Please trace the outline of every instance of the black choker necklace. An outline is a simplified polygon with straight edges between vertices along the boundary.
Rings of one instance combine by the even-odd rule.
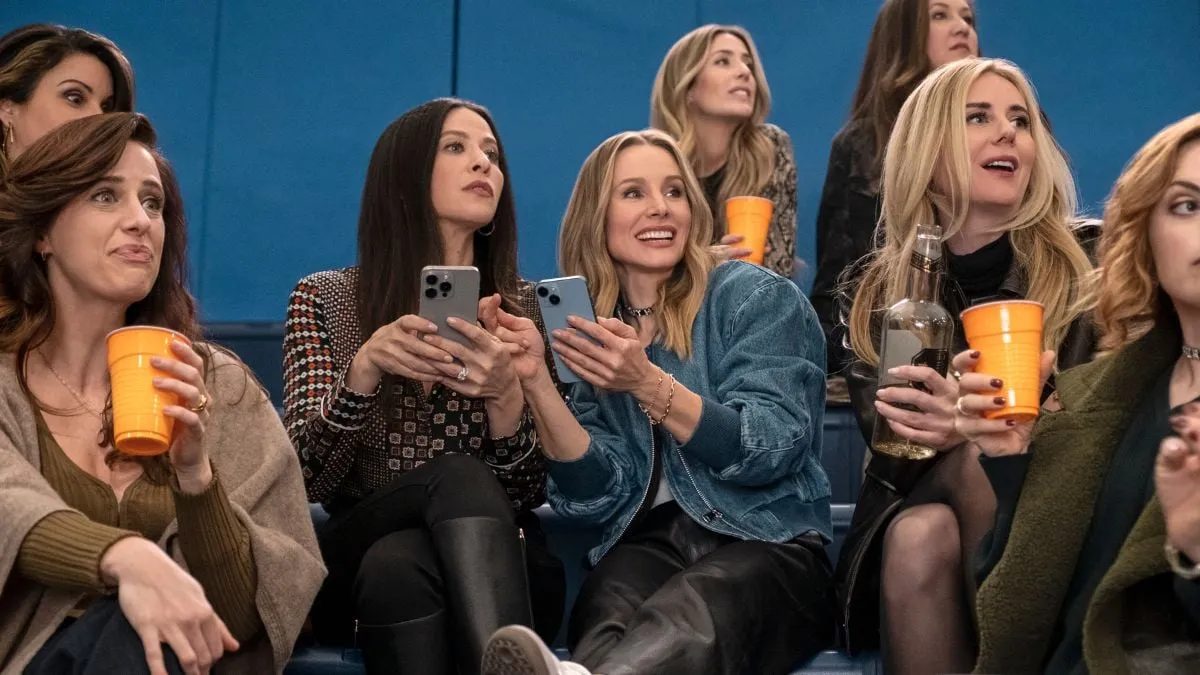
[[[1182,346],[1182,354],[1186,359],[1200,361],[1200,348],[1188,346]]]
[[[638,308],[632,307],[624,303],[621,303],[621,311],[635,317],[642,317],[652,315],[654,312],[654,307]]]

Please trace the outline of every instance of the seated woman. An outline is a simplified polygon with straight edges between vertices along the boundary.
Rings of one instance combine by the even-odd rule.
[[[922,80],[935,69],[953,61],[979,55],[979,42],[973,0],[884,0],[871,33],[848,120],[833,138],[816,224],[816,268],[811,297],[827,338],[828,374],[840,375],[853,360],[853,352],[846,348],[845,322],[838,300],[838,284],[843,273],[875,248],[875,237],[881,211],[880,183],[884,156],[884,148],[903,103]]]
[[[485,641],[500,625],[533,625],[549,639],[559,630],[565,596],[565,573],[548,548],[533,509],[544,503],[545,462],[508,352],[498,340],[482,335],[458,364],[441,347],[425,340],[437,327],[417,314],[424,265],[476,266],[480,272],[479,318],[492,323],[499,306],[536,313],[536,302],[517,277],[515,212],[507,162],[496,130],[486,109],[462,100],[443,98],[420,105],[393,122],[379,138],[368,167],[358,227],[358,266],[310,275],[300,281],[290,297],[285,344],[285,424],[300,456],[309,500],[323,503],[332,517],[318,537],[330,573],[312,613],[317,638],[328,643],[361,646],[368,672],[441,675],[458,666],[463,673],[477,672]]]
[[[281,672],[324,574],[304,501],[299,467],[269,398],[235,356],[200,342],[193,298],[185,291],[186,227],[180,193],[172,171],[155,149],[155,132],[140,114],[112,113],[68,122],[26,149],[11,165],[0,190],[0,483],[0,588],[0,663],[8,673],[206,672],[219,661],[221,673]],[[174,439],[167,455],[135,458],[114,449],[106,335],[119,327],[146,324],[173,329],[193,341],[173,343],[176,360],[154,357],[158,389],[178,395],[180,403],[163,409],[175,421]]]
[[[109,39],[84,30],[40,23],[19,27],[0,38],[0,180],[4,177],[8,164],[47,132],[65,122],[104,112],[128,112],[133,110],[133,71],[124,55]]]
[[[819,462],[824,394],[824,344],[812,309],[793,283],[761,267],[734,260],[713,269],[708,247],[712,223],[700,188],[679,148],[661,131],[619,133],[599,146],[584,162],[562,225],[559,256],[565,273],[586,276],[599,317],[599,323],[572,316],[570,329],[553,333],[553,348],[585,382],[574,386],[571,409],[557,394],[534,323],[501,314],[499,336],[524,350],[516,366],[549,460],[551,505],[566,518],[604,526],[603,542],[588,554],[594,569],[584,582],[570,619],[568,638],[576,663],[560,664],[530,630],[511,626],[495,633],[484,659],[485,675],[517,675],[568,672],[685,674],[785,673],[829,644],[833,634],[831,570],[824,548],[830,534],[829,482]],[[436,341],[452,352],[460,351],[443,339]]]
[[[991,375],[974,373],[970,354],[960,354],[953,363],[963,373],[956,426],[979,458],[999,501],[995,526],[982,548],[978,608],[980,650],[977,673],[1192,673],[1200,661],[1200,390],[1200,289],[1195,267],[1200,255],[1200,113],[1164,129],[1136,154],[1117,182],[1106,209],[1092,305],[1107,356],[1059,375],[1055,397],[1037,422],[1012,426],[980,416],[995,407]],[[1043,375],[1048,373],[1054,354],[1043,354]]]
[[[901,298],[919,223],[940,224],[944,234],[941,302],[953,318],[971,304],[1005,298],[1027,298],[1045,305],[1045,346],[1059,351],[1058,366],[1065,368],[1090,359],[1094,341],[1091,326],[1072,309],[1077,282],[1092,268],[1086,251],[1098,228],[1074,226],[1075,188],[1064,155],[1041,121],[1038,103],[1023,73],[1007,61],[971,58],[942,67],[919,85],[900,111],[884,160],[883,189],[884,240],[847,307],[851,341],[859,358],[847,377],[862,430],[869,442],[877,413],[901,436],[943,452],[932,460],[914,461],[872,453],[838,569],[844,626],[851,652],[878,647],[882,584],[884,650],[890,673],[962,672],[974,661],[971,608],[974,586],[968,573],[973,553],[992,522],[995,502],[984,473],[967,453],[956,451],[964,439],[954,431],[955,380],[926,367],[904,366],[893,374],[922,386],[876,388],[881,311]],[[965,339],[957,319],[954,328],[956,349],[965,348]],[[942,636],[932,643],[923,636]]]
[[[774,204],[763,265],[785,277],[792,276],[795,251],[797,174],[790,136],[777,126],[764,122],[770,110],[770,93],[760,59],[750,34],[741,27],[710,24],[696,29],[680,39],[667,53],[654,80],[651,101],[651,126],[669,133],[679,144],[699,179],[714,221],[714,251],[721,260],[746,256],[751,251],[740,246],[742,236],[725,234],[724,202],[730,197],[752,195],[770,199]]]

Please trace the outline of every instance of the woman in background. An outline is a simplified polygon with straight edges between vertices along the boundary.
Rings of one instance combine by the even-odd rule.
[[[841,273],[875,248],[875,231],[881,215],[880,186],[884,149],[902,105],[914,88],[934,69],[959,59],[979,55],[974,6],[972,0],[886,0],[878,13],[868,47],[849,119],[833,140],[816,225],[817,264],[811,298],[827,338],[828,374],[839,375],[854,358],[847,341],[844,316],[838,311],[837,290]]]
[[[8,164],[46,133],[67,121],[104,112],[128,112],[133,109],[134,79],[129,61],[109,39],[83,30],[47,24],[33,24],[16,29],[0,38],[0,180],[4,177]]]
[[[795,246],[797,176],[791,140],[784,130],[765,122],[770,110],[770,93],[760,59],[749,33],[741,27],[710,24],[696,29],[683,37],[669,50],[655,78],[651,100],[651,126],[669,133],[679,144],[699,179],[714,220],[714,250],[720,259],[741,258],[750,252],[739,245],[742,236],[725,234],[724,203],[729,197],[753,195],[770,199],[774,204],[763,265],[785,277],[792,277]]]

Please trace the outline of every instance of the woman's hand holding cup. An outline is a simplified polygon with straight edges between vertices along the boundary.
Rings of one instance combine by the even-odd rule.
[[[1011,418],[1000,418],[988,419],[985,415],[1004,409],[1008,404],[1008,399],[1000,394],[1004,391],[1004,382],[994,375],[974,372],[981,356],[979,351],[969,350],[956,355],[951,364],[952,371],[959,373],[959,397],[955,407],[956,414],[955,425],[958,432],[990,457],[1024,454],[1028,449],[1036,417],[1023,421]],[[1056,355],[1052,350],[1041,353],[1040,364],[1041,383],[1043,387],[1053,370]]]

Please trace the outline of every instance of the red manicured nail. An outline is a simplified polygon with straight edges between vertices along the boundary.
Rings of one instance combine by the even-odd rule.
[[[1007,400],[1005,397],[1000,396],[993,398],[993,402],[997,405],[1003,405],[1005,404]]]
[[[1003,380],[996,378],[990,381],[990,385],[995,389],[999,389],[1003,387]]]
[[[1016,425],[1017,424],[1016,420],[1011,419],[1007,419],[1009,420],[1006,420],[1006,425],[1010,427],[1012,427]]]
[[[979,351],[974,350],[969,352],[969,357],[973,359],[978,359],[981,355]]]

